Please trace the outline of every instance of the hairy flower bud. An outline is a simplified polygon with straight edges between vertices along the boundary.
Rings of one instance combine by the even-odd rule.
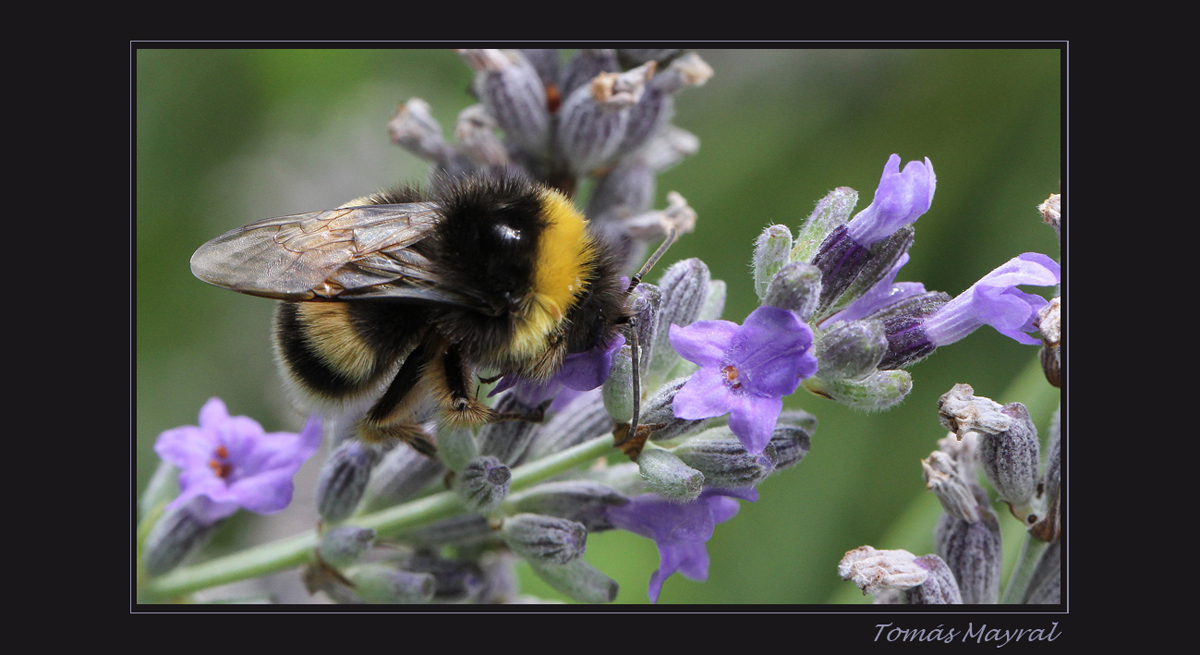
[[[640,474],[652,491],[665,498],[681,502],[690,501],[699,496],[705,481],[703,473],[689,466],[672,453],[661,449],[650,449],[642,452],[637,459]]]
[[[458,476],[455,486],[468,507],[474,511],[486,513],[496,508],[508,494],[511,477],[510,469],[493,456],[481,456],[471,461]]]
[[[350,516],[362,498],[373,468],[382,459],[379,450],[358,440],[348,440],[342,442],[332,453],[323,466],[317,484],[317,508],[320,515],[326,522],[337,523]]]
[[[571,520],[534,514],[522,513],[506,518],[501,529],[501,534],[505,542],[514,553],[528,560],[560,565],[566,564],[580,557],[586,549],[587,530],[584,525]]]

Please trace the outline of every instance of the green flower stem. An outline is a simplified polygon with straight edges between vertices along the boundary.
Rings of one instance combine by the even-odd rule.
[[[1006,604],[1015,604],[1022,603],[1031,577],[1042,554],[1050,544],[1026,534],[1021,549],[1017,562],[1013,569],[1009,583],[1006,588],[1001,603]]]
[[[318,536],[314,529],[298,535],[248,549],[244,551],[177,570],[146,582],[139,591],[141,602],[160,602],[176,598],[207,588],[259,576],[304,564],[309,561]],[[344,524],[375,529],[379,537],[390,537],[426,523],[458,514],[464,509],[457,495],[451,491],[444,491],[375,513],[351,518]],[[605,435],[519,467],[513,471],[509,489],[516,491],[595,459],[615,452],[610,435]]]

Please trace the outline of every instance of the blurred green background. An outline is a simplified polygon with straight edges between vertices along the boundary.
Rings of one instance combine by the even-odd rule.
[[[213,395],[225,399],[231,414],[255,417],[269,431],[298,429],[302,422],[283,398],[269,350],[270,301],[213,288],[191,277],[188,260],[200,243],[256,219],[329,207],[401,181],[423,180],[427,165],[388,141],[386,125],[399,104],[415,96],[427,100],[450,138],[457,111],[470,104],[468,68],[449,50],[142,50],[135,57],[136,143],[136,490],[141,492],[156,464],[152,441],[165,429],[196,422],[200,406]],[[1058,256],[1054,233],[1040,222],[1035,206],[1060,189],[1062,53],[1055,49],[983,50],[742,50],[699,50],[716,74],[706,85],[678,97],[675,124],[700,137],[700,152],[659,177],[657,208],[671,189],[684,195],[700,217],[697,230],[678,241],[659,268],[679,259],[699,256],[730,289],[725,318],[740,322],[757,304],[749,269],[753,240],[770,223],[796,226],[831,188],[848,185],[860,191],[859,210],[869,203],[888,155],[932,160],[939,182],[931,211],[919,220],[911,259],[899,277],[956,295],[1005,260],[1031,250]],[[712,562],[707,583],[672,577],[665,585],[659,603],[811,603],[867,601],[848,583],[839,581],[835,568],[844,552],[865,544],[930,553],[937,502],[923,487],[920,462],[946,432],[938,425],[935,401],[955,383],[966,383],[1000,403],[1029,399],[1004,395],[1038,353],[985,328],[912,368],[915,389],[902,406],[882,414],[862,414],[798,390],[786,405],[815,413],[821,421],[806,461],[764,482],[758,503],[743,503],[739,516],[718,527],[708,549]],[[659,560],[653,543],[624,532],[592,534],[586,558],[622,584],[617,602],[646,603],[646,585]],[[274,518],[239,517],[223,529],[211,548],[218,553],[313,527],[312,485],[319,462],[315,457],[300,474],[294,506]],[[300,588],[294,571],[273,576],[272,591],[287,599]],[[1030,407],[1043,434],[1057,396]],[[1009,556],[1016,550],[1011,515],[1000,505]],[[524,589],[546,597],[558,596],[533,578]]]

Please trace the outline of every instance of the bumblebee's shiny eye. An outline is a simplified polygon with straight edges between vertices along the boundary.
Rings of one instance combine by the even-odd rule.
[[[521,231],[505,224],[498,223],[493,226],[493,228],[496,234],[500,239],[506,240],[519,241],[522,236]]]

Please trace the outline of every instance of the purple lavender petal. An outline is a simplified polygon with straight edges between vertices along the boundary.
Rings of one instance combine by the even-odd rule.
[[[901,173],[899,166],[901,159],[894,153],[889,158],[871,204],[847,224],[847,235],[859,244],[867,247],[888,236],[904,225],[912,223],[929,210],[936,187],[936,177],[930,160],[926,157],[924,162],[910,161]]]

